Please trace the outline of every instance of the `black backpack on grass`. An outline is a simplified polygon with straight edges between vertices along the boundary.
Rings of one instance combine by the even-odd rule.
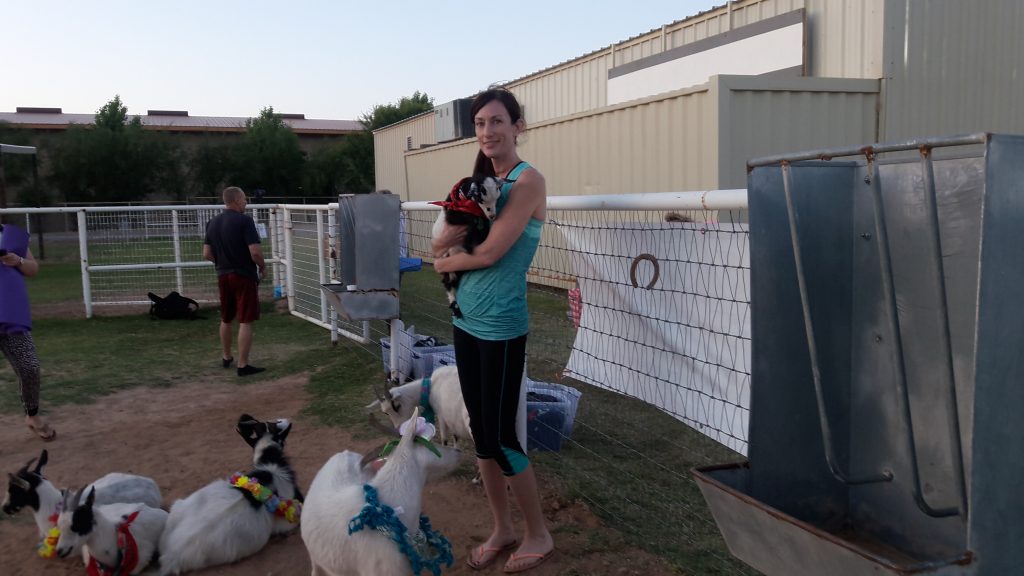
[[[154,319],[200,319],[204,317],[198,315],[199,305],[195,300],[182,296],[176,291],[172,291],[165,297],[161,297],[151,292],[147,294],[152,302],[150,310],[150,316]]]

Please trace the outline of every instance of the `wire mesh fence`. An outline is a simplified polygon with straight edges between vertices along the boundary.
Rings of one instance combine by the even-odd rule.
[[[545,440],[530,455],[544,478],[552,479],[639,546],[668,559],[688,574],[753,574],[730,555],[689,471],[692,467],[738,460],[746,450],[750,375],[749,264],[746,211],[584,210],[554,208],[548,210],[539,250],[528,273],[530,321],[527,370],[528,435]],[[215,273],[201,258],[203,229],[219,207],[168,207],[85,212],[88,264],[96,304],[144,300],[146,292],[177,290],[200,301],[216,299]],[[333,205],[310,206],[280,205],[251,211],[265,235],[264,249],[275,263],[273,278],[262,286],[263,296],[287,295],[291,313],[328,328],[333,318],[319,285],[338,281],[339,251]],[[429,368],[455,360],[451,351],[451,313],[438,275],[426,264],[421,271],[402,274],[400,296],[402,321],[415,327],[411,350]],[[438,212],[405,206],[400,243],[406,255],[430,263],[430,230]],[[386,321],[338,322],[338,328],[358,338],[367,362],[379,362],[384,376],[389,327]]]

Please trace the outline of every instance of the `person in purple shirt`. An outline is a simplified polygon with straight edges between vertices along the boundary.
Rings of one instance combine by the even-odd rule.
[[[31,314],[25,278],[37,275],[39,268],[38,262],[34,259],[28,246],[29,236],[27,232],[11,224],[0,224],[0,349],[12,367],[19,381],[22,404],[26,415],[26,425],[44,441],[56,440],[56,431],[39,413],[40,371],[39,360],[31,333]]]

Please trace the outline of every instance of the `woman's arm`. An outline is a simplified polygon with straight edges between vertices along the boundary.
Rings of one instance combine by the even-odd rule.
[[[523,172],[514,184],[507,203],[492,224],[487,239],[473,250],[473,254],[463,253],[436,260],[434,266],[437,272],[452,272],[485,268],[490,266],[503,257],[524,231],[530,218],[536,214],[546,201],[546,185],[543,176],[533,168]]]
[[[29,277],[37,275],[39,268],[38,262],[34,258],[30,249],[26,249],[26,255],[23,259],[13,252],[9,252],[0,258],[0,262],[4,265],[18,269],[24,276]]]

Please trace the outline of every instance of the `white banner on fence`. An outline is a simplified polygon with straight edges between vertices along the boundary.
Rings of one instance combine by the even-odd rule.
[[[650,223],[616,223],[599,227],[560,226],[572,253],[582,299],[582,313],[566,374],[584,382],[637,398],[656,406],[704,434],[742,454],[746,454],[749,411],[750,353],[748,236],[745,224],[719,224],[679,223],[651,230]]]

